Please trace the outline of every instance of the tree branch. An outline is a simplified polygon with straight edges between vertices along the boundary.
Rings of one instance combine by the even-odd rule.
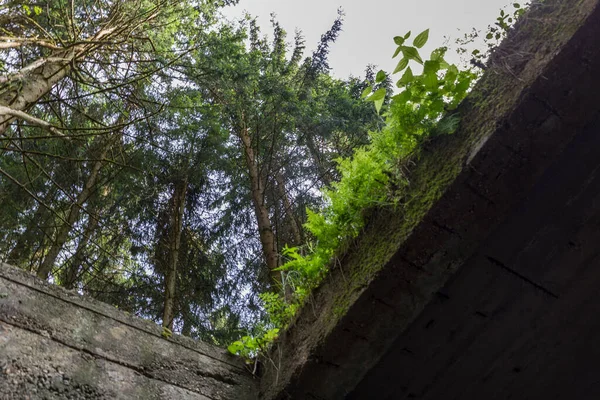
[[[12,108],[0,105],[0,116],[5,115],[21,119],[30,123],[48,130],[50,132],[57,136],[64,136],[58,129],[51,124],[45,121],[30,115],[22,111],[12,109]]]

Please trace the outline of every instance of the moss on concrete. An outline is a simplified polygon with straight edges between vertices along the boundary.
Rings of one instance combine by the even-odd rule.
[[[290,382],[299,381],[307,363],[315,363],[321,351],[329,342],[330,336],[356,302],[367,290],[370,283],[378,277],[407,241],[415,229],[421,226],[428,213],[452,186],[462,184],[457,180],[470,165],[473,158],[493,135],[501,134],[508,115],[518,106],[534,81],[545,78],[539,75],[584,23],[598,3],[598,0],[555,0],[536,5],[518,23],[501,46],[491,57],[488,69],[473,91],[459,108],[461,123],[457,133],[451,136],[433,138],[422,146],[409,176],[410,185],[401,204],[368,211],[371,216],[361,235],[348,246],[348,251],[331,269],[330,273],[321,286],[314,291],[311,302],[299,313],[294,324],[283,334],[271,357],[278,362],[276,369],[267,364],[262,384],[263,399],[279,398],[281,392],[290,388]],[[421,265],[414,265],[405,270],[392,272],[409,282],[422,274]],[[449,269],[436,278],[438,283],[444,281],[453,271]],[[416,313],[427,299],[420,299],[413,306]]]

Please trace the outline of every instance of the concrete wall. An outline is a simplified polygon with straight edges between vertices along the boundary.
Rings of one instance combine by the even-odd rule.
[[[0,399],[144,399],[245,400],[256,399],[256,382],[240,360],[213,346],[176,336],[170,339],[163,338],[159,327],[152,323],[126,314],[110,306],[48,284],[22,271],[0,263]]]
[[[591,336],[600,334],[591,316],[600,309],[593,301],[598,287],[580,280],[567,294],[558,292],[555,281],[585,272],[588,283],[600,281],[600,265],[591,257],[586,268],[578,257],[595,254],[598,242],[591,226],[598,225],[596,182],[600,152],[598,131],[588,130],[598,125],[600,82],[600,0],[544,0],[531,9],[494,54],[482,79],[458,109],[462,124],[455,134],[436,137],[424,144],[410,173],[409,185],[399,207],[381,207],[371,211],[367,225],[339,261],[288,330],[281,333],[261,381],[261,400],[307,399],[492,399],[581,398],[582,391],[600,397],[596,368],[589,368],[600,355]],[[504,359],[502,352],[533,336],[528,345],[538,345],[538,351],[522,352],[519,361]],[[575,223],[587,219],[588,248],[576,236]],[[530,327],[543,321],[548,328],[544,343],[535,343],[541,331]],[[491,371],[501,362],[494,385],[485,373]],[[538,370],[525,368],[525,357],[534,358]],[[554,314],[555,319],[536,319],[535,312]],[[494,233],[506,242],[485,243]],[[518,260],[520,248],[536,248]],[[542,375],[537,371],[552,363],[553,369]],[[469,263],[476,254],[482,254],[483,262]],[[551,346],[559,342],[578,342],[572,346]],[[523,386],[537,379],[524,396]],[[511,228],[500,228],[514,215]],[[512,214],[525,205],[530,212]],[[452,340],[462,331],[461,343]],[[564,256],[559,265],[549,261]],[[557,303],[552,294],[566,298]],[[580,323],[591,318],[589,328]],[[544,297],[544,308],[536,302]],[[572,325],[565,321],[581,318]],[[552,329],[562,334],[551,336]]]

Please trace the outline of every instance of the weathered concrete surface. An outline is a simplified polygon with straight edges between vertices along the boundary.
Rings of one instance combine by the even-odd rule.
[[[594,400],[600,398],[600,383],[598,365],[600,358],[600,245],[600,111],[595,118],[569,145],[563,154],[541,178],[527,197],[480,247],[391,347],[348,398],[353,399],[499,399],[563,399]]]
[[[409,191],[403,207],[375,210],[367,228],[314,295],[313,303],[304,309],[274,349],[261,383],[261,399],[360,399],[599,398],[600,393],[590,361],[600,357],[590,332],[600,334],[595,316],[600,310],[594,288],[599,286],[597,254],[600,190],[595,181],[600,158],[599,121],[600,109],[600,13],[599,0],[548,0],[535,7],[497,51],[483,79],[461,107],[462,124],[456,135],[436,138],[427,145],[411,175]],[[536,383],[523,391],[528,382]]]
[[[159,327],[152,323],[123,313],[110,306],[48,284],[20,270],[0,263],[0,399],[78,399],[154,399],[249,400],[257,398],[257,385],[240,360],[228,355],[224,350],[182,337],[163,338]]]

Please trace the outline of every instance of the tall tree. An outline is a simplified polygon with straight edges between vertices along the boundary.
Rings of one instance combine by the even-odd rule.
[[[341,31],[342,17],[341,12],[329,31],[324,34],[318,47],[311,57],[303,59],[304,41],[301,34],[297,34],[291,54],[287,52],[286,33],[273,18],[273,41],[262,37],[255,20],[249,19],[238,33],[248,40],[248,47],[233,41],[226,49],[233,62],[218,64],[203,75],[189,74],[199,86],[207,89],[212,99],[223,107],[224,122],[237,144],[237,157],[230,158],[235,162],[229,171],[244,169],[246,176],[245,185],[248,190],[245,194],[250,206],[245,209],[253,214],[253,222],[258,232],[263,261],[270,272],[272,283],[281,283],[280,262],[280,253],[284,245],[300,245],[303,239],[302,225],[304,209],[307,203],[318,201],[306,186],[307,181],[316,189],[326,180],[323,171],[325,164],[331,165],[334,158],[341,155],[332,145],[333,137],[345,137],[347,147],[364,144],[367,130],[375,126],[379,119],[372,107],[360,99],[360,93],[353,93],[356,81],[346,83],[329,77],[327,59],[329,48]],[[192,68],[197,69],[208,62],[204,54],[198,54]],[[349,120],[361,112],[365,118],[354,123]],[[315,143],[323,143],[328,150],[317,150]],[[342,98],[348,103],[340,105],[335,102]],[[275,223],[273,218],[287,222],[283,224]],[[319,156],[327,160],[317,163]],[[240,179],[238,174],[231,179]],[[241,198],[236,203],[245,203]],[[313,163],[306,161],[312,157]]]

